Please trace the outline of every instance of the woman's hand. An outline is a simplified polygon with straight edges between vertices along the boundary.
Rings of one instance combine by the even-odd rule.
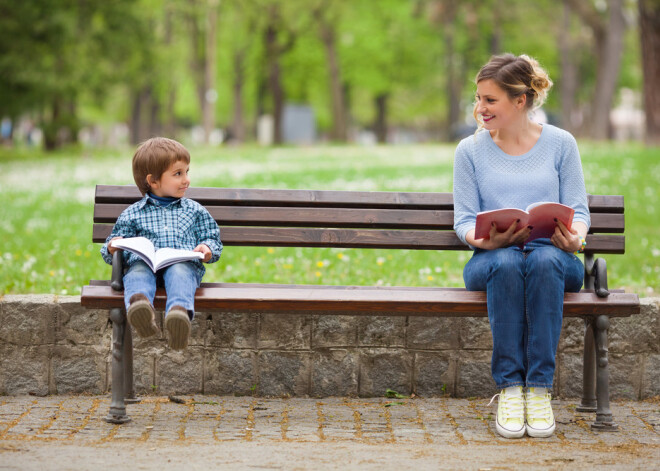
[[[210,249],[207,245],[203,244],[200,244],[192,251],[197,252],[201,252],[204,256],[205,257],[201,260],[204,262],[208,262],[212,257],[212,253]]]
[[[580,237],[586,237],[586,226],[584,229],[585,234],[581,234],[577,227],[571,228],[570,230],[558,219],[554,234],[550,238],[551,242],[558,248],[567,252],[575,252],[580,249],[581,245]],[[576,223],[575,226],[585,226],[580,223]]]
[[[527,226],[517,231],[515,230],[519,221],[514,221],[505,232],[498,232],[496,225],[493,223],[490,230],[488,239],[474,239],[474,230],[472,230],[466,235],[466,239],[472,246],[486,250],[493,250],[499,248],[507,247],[515,245],[522,245],[529,236],[533,227]]]

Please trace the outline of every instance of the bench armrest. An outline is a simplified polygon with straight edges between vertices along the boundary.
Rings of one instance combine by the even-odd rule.
[[[117,249],[113,255],[112,267],[111,282],[111,286],[114,290],[119,291],[123,291],[123,276],[124,272],[123,267],[123,250]]]
[[[601,258],[592,259],[591,257],[587,258],[585,256],[585,266],[586,274],[592,278],[594,283],[594,289],[598,297],[607,297],[610,293],[608,289],[607,272],[607,267],[605,259]]]

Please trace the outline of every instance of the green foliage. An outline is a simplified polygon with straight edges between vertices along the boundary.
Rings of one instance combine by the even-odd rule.
[[[0,208],[0,293],[38,293],[75,294],[91,279],[109,279],[110,269],[99,256],[100,245],[91,243],[94,185],[99,184],[133,184],[130,164],[132,149],[121,152],[95,151],[82,154],[75,150],[48,154],[1,149],[0,154],[0,186],[3,192],[3,204]],[[192,148],[191,178],[194,186],[388,191],[451,191],[454,145],[430,146],[278,148]],[[214,282],[255,282],[352,285],[463,286],[462,269],[469,257],[469,252],[436,252],[408,250],[322,249],[226,247],[220,261],[209,266],[204,280]],[[660,173],[660,148],[649,149],[633,144],[599,144],[580,142],[588,192],[599,194],[624,194],[626,203],[626,255],[607,255],[610,288],[628,288],[642,295],[660,294],[660,228],[657,224],[660,198],[654,181],[647,176]]]
[[[309,103],[314,108],[322,131],[332,126],[327,56],[319,36],[319,14],[335,31],[341,79],[349,94],[352,123],[367,127],[374,121],[374,96],[387,93],[390,123],[408,126],[449,128],[446,110],[453,92],[461,97],[461,110],[468,108],[474,93],[472,77],[492,53],[510,52],[537,57],[559,86],[562,76],[559,37],[568,37],[578,69],[577,103],[588,111],[595,79],[594,37],[575,13],[563,24],[564,4],[553,0],[525,1],[467,0],[450,2],[441,0],[223,0],[219,3],[217,56],[216,105],[217,126],[226,127],[232,125],[234,100],[233,88],[236,78],[242,75],[244,115],[248,125],[254,124],[259,110],[269,112],[271,99],[263,86],[267,75],[263,33],[272,7],[279,11],[278,42],[283,45],[292,35],[296,42],[281,57],[282,82],[288,101]],[[195,77],[189,64],[204,47],[202,34],[197,36],[197,48],[191,39],[192,25],[203,32],[206,22],[207,2],[183,0],[21,0],[0,0],[0,117],[29,115],[41,119],[49,137],[65,126],[75,130],[81,125],[115,121],[129,122],[135,96],[147,89],[158,123],[174,122],[187,127],[201,120]],[[619,86],[641,89],[641,74],[638,31],[633,26],[627,31]],[[448,89],[448,64],[453,64],[458,87],[451,93]],[[546,108],[558,115],[559,92],[551,93]],[[634,19],[636,11],[634,2],[626,2],[626,14]],[[244,58],[238,76],[235,61],[238,53]]]

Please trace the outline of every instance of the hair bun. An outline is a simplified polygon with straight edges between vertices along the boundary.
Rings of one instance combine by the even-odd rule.
[[[535,91],[535,98],[534,103],[535,107],[540,107],[545,102],[548,92],[553,85],[553,83],[546,72],[535,59],[526,55],[521,55],[520,58],[524,59],[530,64],[532,71],[530,78],[530,87]]]

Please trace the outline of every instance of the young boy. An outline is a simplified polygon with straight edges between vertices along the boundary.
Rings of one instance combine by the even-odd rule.
[[[215,221],[205,208],[198,203],[183,196],[190,184],[189,173],[190,155],[183,145],[171,139],[158,137],[147,140],[139,146],[133,158],[132,165],[134,180],[144,197],[123,211],[116,223],[101,252],[106,263],[112,264],[112,256],[117,249],[111,245],[113,240],[126,237],[146,237],[152,241],[156,249],[167,247],[190,250],[203,253],[203,262],[212,263],[219,259],[222,251],[219,229]],[[123,254],[125,264],[128,268],[123,277],[125,301],[128,321],[142,338],[146,338],[158,333],[153,303],[157,285],[165,287],[167,295],[165,328],[168,332],[168,343],[171,348],[181,350],[187,346],[194,312],[194,295],[205,272],[204,266],[198,260],[173,264],[155,273],[137,256],[127,251]]]

